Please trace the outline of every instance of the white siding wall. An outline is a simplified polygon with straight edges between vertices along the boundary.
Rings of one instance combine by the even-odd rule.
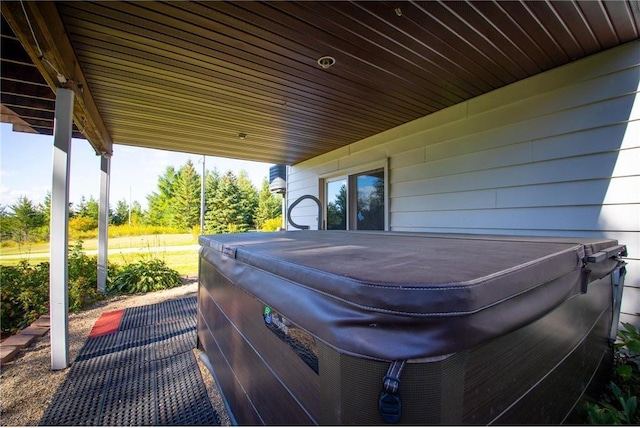
[[[390,230],[400,231],[608,237],[627,245],[629,254],[622,320],[640,324],[640,136],[640,42],[634,42],[519,82],[291,167],[288,176],[288,202],[304,194],[318,195],[319,176],[389,159]],[[316,207],[305,202],[296,207],[293,219],[300,224],[316,225]]]

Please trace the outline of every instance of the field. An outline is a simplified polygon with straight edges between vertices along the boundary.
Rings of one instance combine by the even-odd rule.
[[[121,264],[134,262],[141,259],[156,258],[164,260],[167,265],[177,271],[182,275],[196,275],[198,271],[198,247],[197,239],[191,234],[163,234],[161,235],[149,235],[109,238],[108,243],[108,255],[110,263]],[[19,246],[0,247],[0,265],[14,265],[22,260],[26,260],[31,264],[35,264],[49,260],[49,243],[39,243]],[[98,239],[89,239],[83,242],[83,248],[88,255],[97,255]],[[74,245],[75,241],[70,241],[69,245]]]

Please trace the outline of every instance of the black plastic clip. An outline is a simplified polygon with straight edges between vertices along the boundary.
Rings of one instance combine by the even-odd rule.
[[[383,390],[380,392],[378,406],[380,414],[384,422],[388,424],[393,424],[399,422],[402,414],[402,406],[399,392],[400,382],[400,378],[406,362],[405,360],[395,360],[390,366],[386,374],[383,378]]]
[[[581,293],[585,295],[588,291],[588,287],[590,280],[590,278],[591,270],[586,267],[583,267],[580,274],[580,281]]]
[[[397,423],[400,419],[401,415],[401,402],[399,394],[394,394],[382,391],[380,394],[378,405],[381,416],[384,422],[388,424],[393,424]]]
[[[236,258],[236,253],[237,249],[234,247],[223,245],[222,249],[222,253],[225,255],[234,259]]]

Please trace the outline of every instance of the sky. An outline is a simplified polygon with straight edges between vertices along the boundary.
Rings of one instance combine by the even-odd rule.
[[[53,137],[34,134],[12,132],[12,124],[0,123],[0,206],[9,206],[14,204],[20,196],[25,196],[36,204],[42,203],[46,194],[52,187],[52,161]],[[111,166],[109,203],[112,208],[121,200],[139,202],[144,210],[148,207],[146,196],[157,190],[158,177],[163,174],[167,166],[174,166],[177,170],[190,158],[198,174],[202,174],[202,155],[182,153],[134,147],[114,144]],[[80,139],[73,139],[70,152],[71,166],[69,190],[69,201],[77,205],[83,196],[88,200],[92,197],[99,201],[100,191],[100,157],[96,155],[88,141]],[[205,165],[207,170],[216,169],[221,173],[231,170],[237,175],[241,169],[246,170],[255,187],[259,190],[264,177],[268,178],[270,164],[244,161],[206,156]]]

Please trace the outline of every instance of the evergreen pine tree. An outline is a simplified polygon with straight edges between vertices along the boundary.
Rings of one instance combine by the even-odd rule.
[[[168,166],[163,175],[158,177],[158,192],[154,192],[146,197],[149,205],[147,222],[152,225],[165,226],[173,225],[174,220],[174,208],[171,202],[174,194],[174,187],[177,177],[177,173],[172,166]]]
[[[280,198],[269,191],[269,181],[264,177],[260,192],[258,196],[258,206],[255,213],[254,222],[257,229],[261,230],[265,221],[276,218],[281,215],[282,207],[282,203]]]
[[[122,199],[117,202],[115,211],[112,217],[111,221],[113,225],[122,225],[128,223],[129,215],[129,208],[126,200]]]
[[[78,216],[81,217],[88,217],[88,214],[87,201],[84,195],[82,195],[80,201],[77,205],[75,212],[71,215],[72,210],[70,208],[69,212],[70,210],[69,216],[72,217]]]
[[[131,224],[134,225],[138,225],[144,222],[145,220],[145,213],[142,208],[139,202],[135,201],[133,201],[131,207]]]
[[[84,216],[91,219],[92,220],[99,221],[99,202],[96,200],[91,196],[89,200],[86,203],[85,213]]]
[[[213,224],[213,208],[215,204],[215,200],[221,180],[221,176],[215,167],[213,171],[207,171],[205,182],[205,229],[202,233],[211,233],[213,232],[209,225]]]
[[[258,192],[253,185],[246,171],[243,168],[239,173],[237,179],[237,183],[241,198],[242,212],[242,220],[244,224],[247,224],[247,228],[255,228],[254,219],[256,211],[258,207]]]
[[[16,230],[16,220],[13,214],[9,213],[6,206],[0,206],[0,239],[4,241],[13,239],[15,228]]]
[[[238,185],[236,176],[229,170],[220,180],[219,185],[213,193],[213,197],[209,206],[205,219],[205,227],[208,232],[218,233],[244,232],[250,227],[244,220],[242,193]]]
[[[39,209],[43,216],[45,225],[46,226],[48,227],[50,223],[51,209],[51,191],[48,191],[45,196],[44,199],[43,203],[40,205]]]
[[[15,218],[14,225],[15,229],[13,234],[14,238],[17,242],[24,242],[30,240],[34,231],[40,226],[44,225],[44,216],[36,208],[32,201],[25,196],[21,196],[14,205],[10,206]]]
[[[179,228],[185,230],[191,228],[199,223],[200,213],[200,179],[191,160],[188,160],[186,164],[180,168],[175,181],[173,191],[173,205],[175,210],[174,225]]]

